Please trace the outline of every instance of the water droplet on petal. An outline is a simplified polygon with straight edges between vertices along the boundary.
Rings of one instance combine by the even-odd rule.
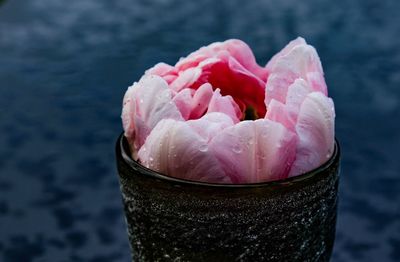
[[[144,100],[142,99],[140,99],[140,103],[143,104],[144,102]]]
[[[254,143],[252,138],[251,137],[248,141],[248,144],[251,145]]]
[[[240,146],[238,145],[234,145],[236,146],[232,147],[233,152],[234,152],[238,154],[242,152],[242,150]]]
[[[328,153],[327,155],[326,153],[326,158],[329,159],[330,157],[330,153]]]
[[[208,151],[208,147],[207,144],[203,144],[199,146],[199,151],[204,152]]]

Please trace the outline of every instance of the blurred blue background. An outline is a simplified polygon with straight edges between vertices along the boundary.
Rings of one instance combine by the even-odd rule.
[[[309,1],[285,0],[280,1],[202,0],[196,1],[174,0],[107,1],[93,0],[1,0],[0,8],[0,261],[129,261],[130,256],[114,159],[114,143],[122,130],[120,118],[121,102],[126,88],[141,76],[144,71],[160,60],[174,64],[179,57],[213,41],[237,38],[244,40],[252,47],[260,64],[264,64],[289,41],[301,35],[318,50],[323,64],[330,93],[336,104],[337,115],[336,130],[343,152],[337,237],[332,261],[400,261],[400,15],[400,0],[378,1],[374,0],[346,1],[315,0]]]

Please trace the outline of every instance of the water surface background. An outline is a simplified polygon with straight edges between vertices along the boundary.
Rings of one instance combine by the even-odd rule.
[[[295,0],[272,1],[206,0],[193,1],[179,0],[106,1],[96,0],[2,0],[0,4],[0,261],[129,261],[130,257],[114,160],[114,143],[122,129],[120,119],[121,101],[126,88],[148,68],[160,60],[173,64],[179,57],[213,41],[237,38],[244,40],[252,47],[260,64],[265,64],[269,58],[289,41],[300,35],[317,48],[323,64],[330,95],[335,100],[337,115],[336,130],[343,152],[337,237],[332,261],[400,261],[400,15],[400,1],[392,0],[383,1],[363,0],[358,1],[324,0],[299,1]]]

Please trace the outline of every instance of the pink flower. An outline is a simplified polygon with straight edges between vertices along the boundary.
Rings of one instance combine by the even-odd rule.
[[[301,38],[297,38],[271,59],[264,68],[258,65],[250,48],[241,40],[231,40],[212,44],[202,48],[179,61],[175,66],[160,63],[149,69],[141,79],[127,90],[123,104],[122,117],[125,134],[131,146],[133,158],[141,162],[144,166],[167,175],[189,180],[217,183],[255,183],[281,179],[301,174],[319,166],[328,160],[332,154],[334,145],[334,106],[332,100],[327,97],[327,88],[324,80],[322,67],[316,50]]]

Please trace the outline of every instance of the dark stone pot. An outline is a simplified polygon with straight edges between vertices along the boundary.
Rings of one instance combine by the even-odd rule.
[[[149,170],[130,158],[129,148],[126,140],[121,134],[116,145],[117,163],[132,255],[134,261],[263,261],[329,261],[334,243],[337,208],[337,198],[339,175],[339,161],[340,155],[338,143],[336,142],[334,154],[329,161],[317,169],[300,176],[279,181],[255,184],[233,185],[208,184],[177,179]]]

